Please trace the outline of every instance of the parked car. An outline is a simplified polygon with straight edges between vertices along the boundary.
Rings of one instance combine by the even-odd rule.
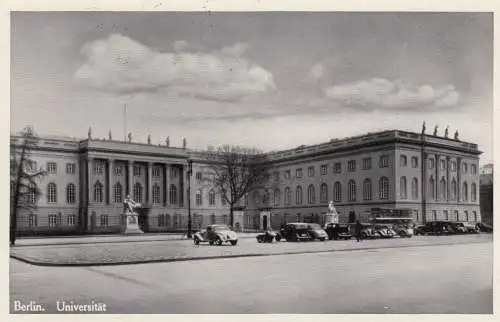
[[[465,222],[463,223],[466,233],[478,233],[480,232],[479,228],[477,224],[467,223],[469,222]]]
[[[221,245],[224,243],[229,243],[234,246],[238,243],[238,238],[235,232],[230,229],[227,225],[209,225],[203,230],[196,232],[193,238],[195,245],[199,245],[202,242],[207,242],[211,245],[215,244],[217,245]]]
[[[288,241],[299,241],[310,240],[311,238],[310,236],[308,224],[304,223],[288,223],[282,228],[280,233],[282,237]]]
[[[380,238],[380,234],[377,233],[375,228],[373,224],[367,223],[361,223],[361,228],[360,235],[361,239],[373,239]],[[354,232],[353,235],[355,235],[356,229],[356,225],[355,223],[351,223],[350,222],[349,227],[350,232]]]
[[[492,233],[493,231],[493,227],[490,225],[483,223],[478,223],[477,225],[479,229],[480,232]]]
[[[329,223],[325,225],[325,229],[324,229],[327,233],[328,237],[330,240],[334,239],[334,235],[335,227],[336,225],[337,233],[337,239],[342,239],[347,240],[352,238],[352,235],[349,228],[349,225],[345,224],[341,224]]]
[[[397,236],[396,232],[388,225],[375,225],[374,230],[375,228],[375,235],[378,235],[379,238],[392,238]]]
[[[428,222],[424,225],[420,226],[417,226],[415,230],[416,234],[423,235],[448,235],[457,233],[457,231],[454,227],[452,222],[444,221],[431,221],[433,222]]]
[[[308,223],[308,225],[307,223],[308,231],[311,240],[319,239],[321,241],[325,241],[328,237],[328,236],[325,230],[323,230],[319,224],[315,223]]]
[[[267,231],[260,233],[256,235],[256,240],[257,238],[258,243],[272,243],[275,239],[277,242],[281,240],[281,234],[278,232],[271,230],[267,230]]]
[[[414,230],[411,226],[403,224],[399,225],[395,224],[397,225],[393,225],[393,229],[399,237],[410,238],[414,235]]]

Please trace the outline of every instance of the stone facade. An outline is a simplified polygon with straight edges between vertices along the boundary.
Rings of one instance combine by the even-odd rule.
[[[329,201],[333,200],[342,222],[349,222],[356,219],[369,220],[376,208],[398,210],[411,215],[420,223],[435,220],[458,220],[474,222],[482,221],[479,206],[479,180],[478,165],[480,152],[475,144],[444,138],[401,131],[386,131],[302,147],[268,154],[273,165],[270,179],[264,189],[252,192],[246,197],[243,215],[245,229],[261,229],[265,222],[275,228],[284,222],[297,221],[323,222]],[[203,160],[203,152],[169,146],[94,139],[61,139],[42,138],[32,157],[39,167],[48,168],[56,164],[56,170],[41,179],[40,186],[43,194],[35,211],[23,211],[17,219],[20,234],[97,233],[119,232],[123,230],[123,200],[127,194],[148,208],[147,230],[153,232],[186,231],[188,212],[187,179],[191,181],[191,208],[193,227],[197,228],[213,223],[229,223],[229,210],[209,182],[210,169]],[[187,174],[188,160],[192,160],[192,175],[190,179]],[[11,148],[15,148],[18,141],[16,136],[11,136]]]

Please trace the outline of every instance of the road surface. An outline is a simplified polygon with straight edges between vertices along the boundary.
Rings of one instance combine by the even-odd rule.
[[[390,249],[363,250],[340,252],[226,259],[98,267],[46,267],[34,266],[11,259],[10,276],[11,314],[16,299],[26,305],[33,301],[41,305],[46,313],[58,313],[56,306],[57,300],[75,304],[102,303],[106,304],[107,313],[162,313],[166,314],[183,313],[323,313],[439,313],[492,314],[492,278],[492,242],[477,244],[441,245]]]

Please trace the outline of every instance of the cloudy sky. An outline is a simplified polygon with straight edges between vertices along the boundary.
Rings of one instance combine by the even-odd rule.
[[[493,18],[492,14],[388,13],[77,13],[18,13],[12,13],[11,108],[11,131],[18,131],[28,124],[33,124],[37,133],[63,136],[86,137],[90,125],[94,136],[106,138],[110,129],[115,139],[124,138],[123,105],[127,105],[127,129],[135,141],[145,142],[149,133],[155,145],[169,136],[172,145],[180,145],[185,136],[189,147],[199,148],[226,143],[257,147],[266,150],[277,150],[385,129],[399,129],[419,132],[425,119],[429,133],[438,123],[440,136],[448,125],[451,136],[457,128],[461,139],[478,143],[483,152],[482,164],[493,160],[492,124]]]

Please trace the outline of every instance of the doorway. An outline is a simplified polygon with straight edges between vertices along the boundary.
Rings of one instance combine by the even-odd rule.
[[[268,217],[269,216],[265,215],[263,217],[263,230],[267,230],[268,224]]]
[[[356,216],[354,212],[352,211],[350,212],[349,213],[349,222],[352,223],[356,221]]]

